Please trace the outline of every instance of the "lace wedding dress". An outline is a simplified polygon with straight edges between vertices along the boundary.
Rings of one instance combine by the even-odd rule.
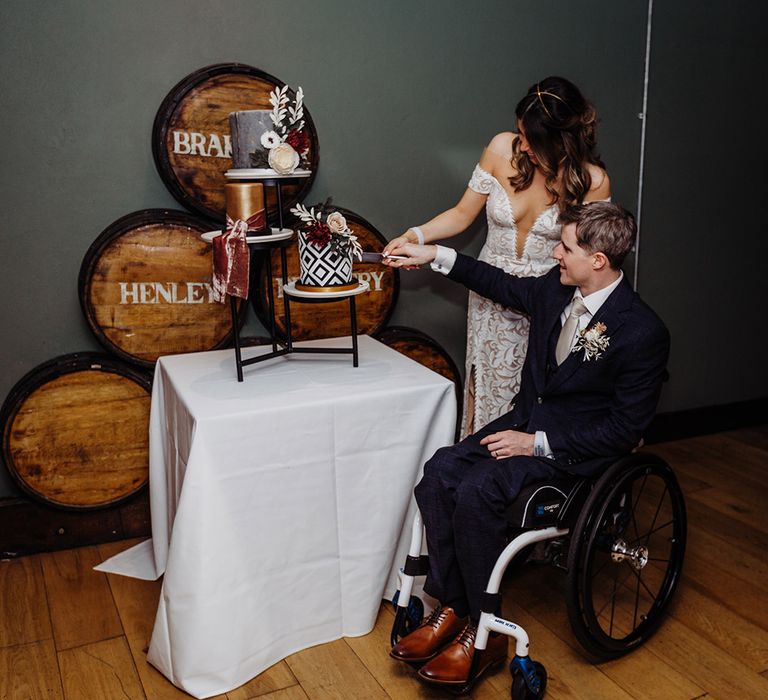
[[[510,410],[510,403],[519,390],[521,372],[527,351],[529,323],[527,318],[470,291],[468,312],[466,367],[467,384],[465,389],[461,437],[478,430],[486,424]],[[488,236],[478,258],[513,274],[524,276],[541,276],[555,264],[552,254],[560,239],[561,227],[557,222],[558,209],[555,203],[541,213],[529,230],[521,256],[517,255],[517,226],[513,209],[507,192],[495,177],[477,165],[467,186],[474,191],[488,196],[486,206]]]

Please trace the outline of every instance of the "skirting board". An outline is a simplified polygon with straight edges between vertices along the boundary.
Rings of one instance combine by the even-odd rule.
[[[645,435],[645,444],[651,444],[684,439],[702,435],[755,426],[768,423],[768,397],[751,400],[673,412],[661,413],[655,417]]]
[[[0,499],[0,559],[48,551],[53,551],[137,537],[147,537],[151,535],[148,490],[144,490],[125,504],[108,509],[91,511],[71,511],[56,509],[22,497]],[[660,414],[656,416],[645,436],[646,444],[665,442],[768,423],[768,398]]]
[[[138,537],[149,537],[151,533],[148,488],[123,504],[106,509],[77,511],[54,508],[23,497],[0,499],[0,558],[9,558],[36,553],[60,550]]]

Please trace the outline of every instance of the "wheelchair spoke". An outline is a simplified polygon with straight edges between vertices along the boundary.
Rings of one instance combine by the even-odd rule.
[[[644,543],[647,546],[649,540],[657,519],[667,493],[667,488],[666,483],[659,501],[653,520],[651,524],[651,533],[648,534]]]
[[[611,558],[607,556],[605,560],[593,574],[592,572],[591,578],[594,579],[597,575],[603,571],[608,564],[612,562]]]
[[[646,544],[651,535],[671,525],[674,525],[675,521],[676,520],[672,519],[642,535],[635,539],[628,542],[628,545],[633,545],[637,543],[644,538],[646,538]]]
[[[642,580],[642,576],[637,572],[631,568],[631,573],[634,574],[637,579],[638,583],[638,593],[639,591],[639,587],[641,584],[653,601],[656,597],[655,595]]]
[[[637,577],[637,583],[635,589],[635,603],[633,617],[633,630],[637,629],[637,614],[639,606],[640,590],[640,585],[641,579],[639,575]]]
[[[613,578],[613,595],[611,595],[611,622],[608,628],[608,634],[613,636],[613,619],[616,614],[616,583],[619,579],[619,568],[617,565]]]
[[[637,521],[636,523],[635,513],[636,509],[646,485],[648,477],[647,473],[644,478],[639,491],[636,499],[632,506],[631,515],[634,527],[635,533],[636,538],[638,534]]]
[[[614,580],[613,591],[610,597],[596,613],[594,617],[599,618],[603,613],[609,604],[615,603],[616,592],[621,589],[629,578],[631,572],[626,575],[619,584],[617,581],[619,572],[619,568],[617,565],[614,575]]]
[[[646,482],[647,484],[648,475],[646,474],[643,479],[640,489],[634,503],[633,504],[633,510],[635,509],[645,488]]]
[[[613,591],[611,597],[611,613],[609,627],[609,636],[612,636],[615,613],[616,593],[617,588],[618,570],[618,566],[614,574],[613,587]]]

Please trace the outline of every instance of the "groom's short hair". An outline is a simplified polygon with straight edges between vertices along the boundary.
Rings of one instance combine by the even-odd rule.
[[[576,236],[579,246],[591,253],[601,252],[605,255],[613,269],[619,269],[634,243],[637,230],[634,216],[620,205],[608,202],[594,202],[567,207],[559,216],[559,223],[566,225],[572,223],[576,223]]]

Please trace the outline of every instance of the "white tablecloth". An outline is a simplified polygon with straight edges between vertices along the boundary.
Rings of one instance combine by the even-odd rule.
[[[103,570],[150,577],[165,576],[148,658],[173,683],[200,699],[236,688],[294,651],[345,636],[363,635],[372,629],[382,597],[390,598],[396,587],[396,572],[405,560],[414,508],[412,490],[426,461],[438,447],[452,442],[456,413],[453,383],[365,335],[359,338],[360,366],[353,369],[350,355],[296,355],[246,367],[244,383],[236,382],[233,350],[165,357],[158,360],[153,387],[150,433],[150,481],[153,541],[102,565]],[[318,345],[350,346],[350,338],[317,341]],[[250,347],[244,357],[268,350]]]

